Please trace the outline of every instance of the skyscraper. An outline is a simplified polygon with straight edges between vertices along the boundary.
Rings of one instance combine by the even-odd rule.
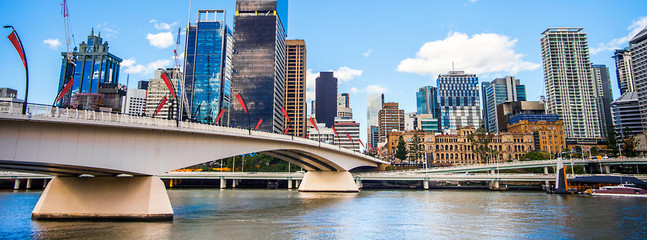
[[[145,115],[146,109],[146,98],[148,83],[147,81],[139,81],[138,88],[134,89],[128,89],[126,95],[123,105],[122,109],[122,113],[133,115],[141,116]]]
[[[333,76],[333,72],[320,72],[319,76],[316,80],[316,90],[315,98],[316,110],[315,114],[317,121],[321,123],[325,123],[326,127],[332,127],[334,123],[334,119],[337,115],[337,94],[338,80]]]
[[[612,91],[610,81],[608,68],[604,65],[592,65],[592,76],[596,86],[596,91],[599,108],[598,107],[599,112],[598,114],[600,118],[601,130],[602,136],[605,137],[608,135],[608,128],[612,125],[611,104],[613,100]]]
[[[483,117],[485,129],[491,132],[500,132],[497,122],[497,110],[496,106],[507,101],[526,101],[526,96],[525,85],[521,85],[519,80],[512,76],[507,76],[504,78],[497,78],[490,82],[483,82],[482,85],[483,111]]]
[[[286,123],[289,129],[287,133],[294,136],[305,137],[306,135],[306,117],[307,113],[306,94],[306,66],[307,54],[305,42],[304,40],[286,40],[287,54],[286,86],[285,109],[290,119],[290,123]]]
[[[399,109],[399,103],[384,103],[383,108],[379,111],[378,115],[379,129],[379,143],[386,142],[388,132],[393,131],[405,131],[404,114],[404,110]]]
[[[336,136],[335,144],[344,148],[359,152],[360,148],[359,138],[360,134],[360,123],[354,122],[356,121],[352,119],[348,119],[336,118],[334,125],[335,129],[337,132],[338,136]]]
[[[342,94],[338,94],[337,101],[337,115],[336,117],[343,119],[352,119],[353,117],[352,109],[350,108],[349,97],[349,93],[340,93]]]
[[[623,49],[615,50],[613,58],[615,59],[617,80],[618,82],[618,86],[620,90],[620,95],[624,95],[625,92],[630,92],[635,91],[632,67],[632,63],[631,52],[628,48]]]
[[[632,58],[632,68],[634,79],[634,87],[637,95],[643,127],[643,132],[647,132],[647,27],[646,27],[629,41]]]
[[[225,10],[199,10],[196,24],[188,26],[186,37],[184,77],[186,96],[189,102],[192,120],[207,124],[216,124],[217,117],[223,109],[225,110],[218,124],[228,126],[229,120],[229,109],[231,98],[232,57],[234,44],[232,31],[225,25]]]
[[[379,137],[379,111],[381,110],[384,103],[384,94],[380,93],[380,94],[367,95],[367,108],[366,106],[367,112],[367,142],[371,144],[375,148],[377,145]]]
[[[286,40],[287,26],[287,0],[236,0],[236,14],[234,21],[235,40],[233,62],[232,89],[232,97],[240,94],[245,101],[247,112],[243,109],[242,104],[232,103],[230,114],[230,127],[249,128],[262,119],[263,121],[257,130],[268,132],[283,133],[285,120],[281,110],[284,106],[285,100]]]
[[[454,132],[459,127],[471,127],[478,128],[481,120],[479,98],[478,79],[475,74],[465,74],[464,71],[451,71],[447,74],[440,74],[437,80],[438,96],[439,101],[441,126],[443,132]]]
[[[416,94],[417,108],[417,114],[432,114],[435,118],[439,118],[438,97],[437,87],[430,86],[421,87]]]
[[[57,104],[62,107],[68,107],[73,96],[78,93],[98,93],[99,83],[118,83],[120,66],[122,59],[108,52],[108,42],[104,42],[99,33],[96,37],[93,29],[87,39],[87,43],[83,42],[79,45],[78,52],[74,53],[76,57],[76,65],[74,69],[73,78],[74,81],[71,88],[61,99]],[[58,92],[61,92],[68,80],[64,78],[67,61],[67,51],[62,53],[63,58],[59,83]]]
[[[176,95],[179,95],[178,87],[179,78],[180,76],[179,69],[175,68],[169,68],[165,69],[159,69],[155,71],[154,78],[149,80],[146,98],[146,116],[167,119],[175,119],[177,115],[177,108],[179,105],[173,98],[171,93],[161,77],[161,74],[164,73],[168,76],[169,80],[176,92]],[[162,102],[163,104],[159,112],[154,114]],[[166,97],[167,101],[163,101],[164,97]]]
[[[557,114],[563,122],[566,141],[591,141],[601,137],[601,131],[596,90],[596,86],[591,75],[591,68],[587,37],[582,28],[550,28],[542,33],[541,43],[545,84],[545,90],[548,98],[546,103],[548,114]]]
[[[638,102],[638,98],[636,92],[631,91],[626,93],[612,103],[613,118],[613,122],[615,130],[616,135],[616,139],[621,140],[627,137],[634,136],[643,132],[643,123],[641,118],[639,105]]]

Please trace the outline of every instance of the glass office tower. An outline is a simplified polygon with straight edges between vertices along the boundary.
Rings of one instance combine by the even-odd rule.
[[[284,106],[285,100],[286,38],[287,16],[287,1],[281,0],[236,0],[236,15],[234,19],[234,26],[235,38],[233,65],[234,71],[232,77],[232,97],[240,94],[245,101],[249,115],[244,111],[241,104],[236,103],[232,104],[230,115],[230,126],[242,128],[253,128],[259,120],[263,120],[258,130],[267,132],[284,133],[284,117],[281,110]]]
[[[199,10],[196,25],[189,25],[186,36],[185,61],[184,71],[185,75],[185,91],[190,105],[192,120],[207,124],[229,125],[229,110],[231,95],[232,57],[234,43],[232,31],[225,25],[225,10]],[[226,110],[219,122],[215,123],[219,114],[222,109]]]
[[[490,82],[483,82],[482,85],[483,113],[484,127],[487,131],[494,132],[499,132],[497,116],[497,108],[496,106],[507,101],[526,101],[526,96],[525,85],[521,85],[519,80],[512,76],[507,76],[503,78],[497,78]]]
[[[439,118],[438,99],[437,88],[432,86],[427,86],[420,88],[416,94],[417,106],[417,114],[431,114],[435,118]]]
[[[62,107],[69,107],[73,95],[80,93],[98,93],[98,89],[99,83],[118,83],[120,66],[122,59],[108,52],[108,42],[104,42],[100,35],[95,36],[93,29],[85,42],[79,44],[78,52],[74,53],[76,57],[76,64],[73,76],[74,81],[72,87],[61,99],[57,104]],[[65,78],[65,72],[67,61],[67,52],[62,52],[62,64],[58,90],[60,92],[68,81]]]
[[[479,93],[478,84],[478,77],[474,74],[465,74],[464,71],[451,71],[447,74],[440,74],[437,80],[438,96],[441,115],[441,127],[443,132],[450,133],[455,133],[458,127],[466,127],[470,126],[475,128],[479,127],[481,118],[480,113]]]

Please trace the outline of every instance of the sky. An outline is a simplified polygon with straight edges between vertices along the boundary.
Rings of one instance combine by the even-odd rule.
[[[630,38],[647,25],[647,0],[598,1],[554,0],[539,1],[469,0],[434,1],[430,0],[373,1],[365,0],[290,0],[288,11],[288,39],[304,39],[307,47],[307,70],[308,102],[314,98],[315,78],[320,71],[334,71],[339,81],[338,93],[348,92],[355,119],[361,123],[361,139],[366,139],[366,98],[368,94],[385,93],[385,102],[398,102],[405,112],[416,112],[416,91],[423,86],[435,86],[437,76],[453,69],[477,74],[480,81],[491,81],[497,77],[514,76],[526,85],[528,100],[537,100],[545,94],[540,43],[541,33],[549,27],[580,27],[588,34],[591,62],[608,66],[615,98],[619,97],[612,50],[627,47]],[[232,29],[235,10],[235,0],[205,0],[109,1],[104,4],[90,4],[86,1],[68,0],[68,6],[74,42],[71,48],[86,40],[93,27],[109,45],[109,52],[123,59],[119,82],[135,89],[138,81],[151,79],[156,68],[174,66],[173,54],[179,26],[183,32],[188,20],[195,24],[198,9],[226,9],[226,21]],[[61,8],[62,0],[0,1],[0,25],[14,25],[24,45],[30,70],[29,103],[52,104],[57,92],[62,57],[60,53],[66,51],[64,23]],[[0,86],[19,90],[19,98],[24,98],[24,71],[19,57],[6,37],[11,31],[2,27],[0,43]],[[184,34],[177,52],[183,54]]]

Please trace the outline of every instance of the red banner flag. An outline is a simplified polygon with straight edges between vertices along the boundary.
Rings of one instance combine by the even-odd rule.
[[[175,92],[171,83],[168,77],[165,72],[162,72],[161,76],[164,81],[164,82],[174,98],[175,99],[177,99],[176,96]]]
[[[287,134],[289,130],[289,126],[285,129],[284,134],[285,136]]]
[[[334,126],[331,127],[336,137],[338,137],[338,135],[336,129],[335,130]]]
[[[309,118],[310,123],[312,124],[317,131],[319,131],[313,119],[311,118]]]
[[[290,119],[286,111],[283,107],[281,107],[281,111],[282,111],[284,115],[287,120],[287,122],[290,122]]]
[[[16,31],[12,31],[10,35],[7,36],[7,37],[15,48],[21,58],[22,61],[25,68],[26,70],[27,68],[27,66],[25,57],[23,53],[23,48],[22,50],[20,42],[19,40],[15,32]]]
[[[362,139],[358,139],[360,144],[361,144],[362,147],[365,147],[361,140]]]
[[[243,100],[241,95],[239,94],[237,94],[236,97],[237,98],[239,102],[242,106],[246,114],[247,113],[248,113],[246,106]]]
[[[74,81],[73,77],[70,77],[70,80],[65,85],[59,96],[57,98],[55,102],[57,102],[70,90],[73,85]]]
[[[377,150],[379,154],[381,152],[379,146],[377,146]]]
[[[368,145],[371,150],[371,151],[375,151],[371,144],[369,142]]]
[[[263,119],[260,119],[255,128],[254,127],[255,132],[259,127],[263,121]]]
[[[219,122],[219,120],[225,112],[225,111],[224,107],[220,112],[214,124],[218,124]]]
[[[346,134],[348,138],[351,142],[351,144],[354,144],[354,142],[350,136],[349,133],[346,133]]]
[[[309,132],[306,137],[306,139],[309,139],[309,134],[310,136]]]
[[[167,96],[164,96],[164,97],[160,102],[153,116],[154,118],[162,108],[166,102],[167,100]]]

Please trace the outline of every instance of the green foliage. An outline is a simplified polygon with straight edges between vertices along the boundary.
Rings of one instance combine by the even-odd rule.
[[[398,140],[398,144],[396,148],[396,150],[395,157],[401,160],[405,160],[407,158],[408,152],[406,148],[406,144],[402,136],[400,136]]]
[[[533,151],[527,153],[519,159],[522,161],[543,160],[545,160],[549,159],[549,155],[547,153],[541,152]]]
[[[409,159],[414,161],[423,160],[424,148],[424,144],[422,144],[422,142],[421,138],[416,135],[418,134],[415,134],[412,138],[411,142],[409,145]]]
[[[630,136],[632,137],[625,138],[623,139],[622,148],[622,152],[624,156],[633,157],[637,155],[635,151],[635,147],[636,143],[634,136]]]
[[[293,164],[289,164],[288,162],[260,153],[255,153],[244,156],[237,156],[225,159],[222,159],[223,167],[231,169],[234,171],[257,172],[288,172],[289,169],[292,172],[301,170],[301,168]],[[220,160],[199,166],[205,171],[214,171],[213,169],[218,167],[221,161]]]
[[[613,126],[609,126],[608,131],[607,144],[607,148],[612,150],[613,154],[616,155],[618,151],[618,147],[617,145],[615,129]]]
[[[485,162],[489,157],[491,155],[496,156],[498,152],[493,150],[490,150],[489,146],[493,139],[494,135],[486,131],[485,129],[479,128],[475,132],[468,135],[467,138],[471,143],[472,147],[472,151],[479,156],[481,161]]]

